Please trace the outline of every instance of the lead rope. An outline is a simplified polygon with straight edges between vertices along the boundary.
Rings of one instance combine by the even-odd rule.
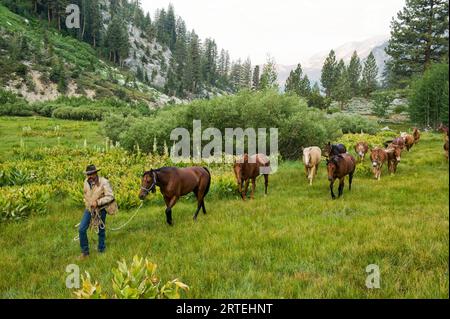
[[[97,210],[96,211],[93,217],[92,215],[91,222],[89,228],[93,228],[96,233],[98,234],[99,230],[102,229],[102,231],[106,227]],[[115,228],[112,228],[111,231],[117,231],[125,227],[137,214],[142,207],[144,202],[142,200],[141,203],[130,218],[129,219],[129,220],[119,227]],[[79,240],[79,235],[78,235],[72,240],[77,241]],[[80,223],[78,223],[75,227],[75,228],[79,227]]]

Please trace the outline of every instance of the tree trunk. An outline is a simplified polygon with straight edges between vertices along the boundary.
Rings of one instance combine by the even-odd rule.
[[[51,9],[49,6],[47,9],[48,23],[49,27],[51,23]]]

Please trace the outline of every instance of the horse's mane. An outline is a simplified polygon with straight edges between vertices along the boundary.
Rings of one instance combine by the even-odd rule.
[[[149,170],[150,171],[145,171],[143,175],[144,176],[149,174],[153,171],[154,172],[162,172],[175,169],[175,167],[161,167],[161,168]]]

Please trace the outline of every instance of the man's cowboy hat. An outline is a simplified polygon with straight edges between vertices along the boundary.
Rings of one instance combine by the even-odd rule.
[[[97,169],[95,165],[88,165],[86,169],[85,175],[90,175],[98,172],[99,171],[101,170],[99,169]]]

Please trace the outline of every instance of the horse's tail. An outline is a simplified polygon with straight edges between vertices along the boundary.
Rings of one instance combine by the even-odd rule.
[[[206,196],[208,193],[210,188],[211,180],[211,174],[209,170],[207,169],[209,168],[203,167],[205,169],[209,176],[208,184],[207,185],[204,196]]]

